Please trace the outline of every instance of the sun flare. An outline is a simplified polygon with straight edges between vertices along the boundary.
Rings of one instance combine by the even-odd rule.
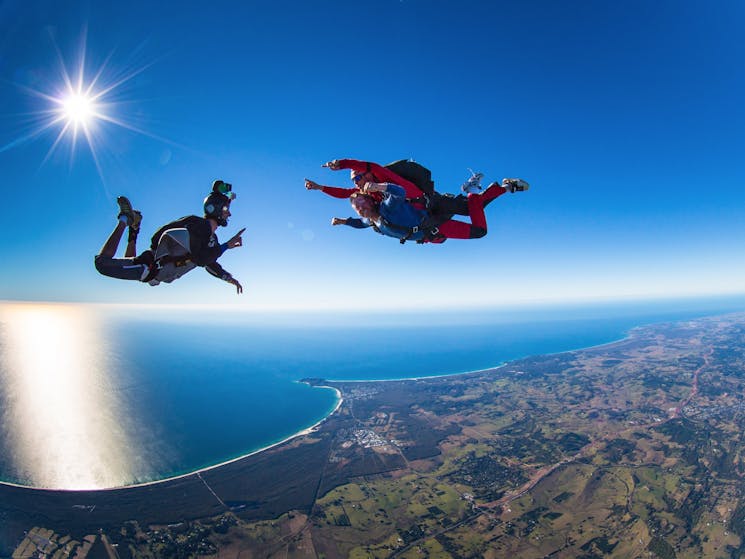
[[[36,139],[48,133],[56,134],[41,164],[45,164],[62,145],[68,145],[71,163],[80,144],[87,145],[102,181],[105,182],[103,170],[99,156],[107,151],[107,137],[115,127],[170,143],[170,141],[144,129],[141,125],[142,118],[122,115],[122,109],[133,102],[121,88],[154,63],[149,61],[138,67],[118,67],[111,62],[115,52],[108,54],[100,65],[92,67],[88,60],[89,54],[86,49],[86,35],[81,38],[80,52],[73,63],[67,63],[55,43],[58,62],[57,79],[51,80],[41,89],[17,83],[18,88],[40,101],[35,109],[28,113],[29,118],[13,139],[0,147],[0,153]]]
[[[86,127],[92,124],[93,120],[98,116],[94,99],[88,95],[79,92],[72,93],[62,100],[61,112],[67,122],[75,126],[81,126]]]

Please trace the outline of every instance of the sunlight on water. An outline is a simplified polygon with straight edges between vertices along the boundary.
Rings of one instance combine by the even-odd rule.
[[[83,308],[64,305],[11,304],[0,306],[0,389],[3,393],[2,426],[5,447],[11,456],[13,469],[22,483],[40,487],[74,489],[110,487],[132,482],[134,471],[127,451],[130,447],[125,418],[121,417],[123,408],[112,385],[106,359],[107,349],[95,315]]]

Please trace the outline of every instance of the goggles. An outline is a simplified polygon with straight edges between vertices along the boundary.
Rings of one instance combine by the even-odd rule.
[[[356,184],[357,184],[364,179],[364,174],[358,174],[360,175],[355,175],[351,180]]]

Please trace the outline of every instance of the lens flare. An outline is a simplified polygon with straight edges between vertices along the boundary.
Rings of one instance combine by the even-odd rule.
[[[52,80],[44,90],[30,87],[20,83],[15,84],[20,90],[39,100],[43,106],[23,115],[20,130],[12,140],[0,146],[0,153],[31,141],[56,130],[56,135],[41,164],[45,164],[61,145],[69,145],[71,163],[77,149],[79,136],[83,136],[94,161],[100,177],[105,182],[100,156],[106,152],[106,132],[118,127],[173,145],[179,145],[167,139],[145,130],[143,126],[135,123],[139,118],[123,115],[123,107],[136,105],[134,98],[126,99],[122,87],[152,65],[152,61],[133,68],[131,62],[127,64],[131,69],[115,67],[111,62],[114,56],[112,51],[99,66],[94,68],[87,60],[86,33],[82,38],[77,62],[69,65],[55,43],[54,47],[58,63],[58,81]]]

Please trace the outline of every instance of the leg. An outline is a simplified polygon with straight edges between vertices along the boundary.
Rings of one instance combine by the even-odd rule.
[[[456,196],[450,195],[439,195],[434,198],[434,203],[429,210],[432,216],[437,216],[450,217],[453,215],[459,215],[468,216],[469,213],[466,195],[461,194]]]
[[[120,207],[117,224],[115,228],[94,260],[96,269],[103,275],[120,279],[139,280],[143,277],[148,267],[146,263],[139,262],[135,257],[136,253],[136,240],[141,220],[140,212],[133,210],[128,200],[124,197],[120,197],[116,200]],[[114,259],[124,231],[129,228],[128,241],[124,259]]]
[[[117,225],[103,246],[99,254],[101,256],[113,258],[115,255],[122,237],[123,233],[127,226],[123,221],[117,221]]]
[[[498,197],[506,193],[507,189],[495,182],[490,185],[482,194],[483,202],[483,206],[485,209],[488,205],[490,203]]]
[[[147,264],[142,262],[138,259],[131,257],[120,259],[114,258],[124,231],[127,226],[124,222],[120,220],[102,248],[100,253],[96,255],[94,261],[97,271],[103,275],[120,279],[137,280],[141,280],[148,268]],[[136,235],[132,238],[131,234],[128,244],[127,251],[134,250],[134,246],[136,239]]]
[[[142,219],[142,213],[133,209],[130,201],[125,196],[118,196],[117,201],[120,208],[119,219],[124,218],[129,227],[128,242],[125,251],[125,257],[133,259],[136,255],[136,241]]]
[[[100,254],[95,256],[94,262],[97,270],[102,275],[119,279],[142,281],[146,277],[150,267],[144,263],[140,262],[141,258],[122,258],[118,259]]]
[[[450,220],[445,222],[439,226],[439,233],[447,238],[462,239],[480,238],[486,235],[487,231],[487,227],[484,209],[489,203],[506,192],[508,191],[497,183],[492,183],[483,193],[479,194],[470,193],[467,197],[467,204],[468,214],[471,219],[471,224],[466,223],[454,220]],[[452,199],[452,207],[448,209],[457,209],[458,200],[459,197]]]
[[[450,195],[439,195],[435,198],[435,202],[429,213],[436,215],[450,216],[454,214],[466,216],[470,215],[470,211],[468,205],[468,200],[465,195],[461,194],[456,196]],[[492,183],[485,191],[481,193],[483,200],[483,207],[485,208],[494,200],[508,191],[497,183]]]
[[[481,194],[468,193],[467,202],[462,195],[452,198],[444,197],[440,205],[440,209],[435,212],[447,209],[449,213],[464,215],[464,201],[467,208],[467,214],[471,219],[471,224],[453,220],[446,221],[439,226],[439,234],[446,238],[463,239],[479,238],[485,236],[487,232],[487,227],[484,210],[487,205],[500,196],[506,193],[508,189],[495,182],[493,183]],[[520,179],[505,179],[511,192],[528,190],[529,185]]]
[[[129,230],[127,246],[125,252],[125,257],[131,258],[135,257],[137,253],[136,249],[136,245],[137,237],[139,230],[135,230],[130,226]]]
[[[463,239],[479,238],[485,236],[487,232],[487,226],[484,211],[484,198],[488,191],[481,194],[468,194],[468,207],[471,220],[471,224],[454,220],[450,220],[445,222],[439,226],[439,233],[446,238]]]

